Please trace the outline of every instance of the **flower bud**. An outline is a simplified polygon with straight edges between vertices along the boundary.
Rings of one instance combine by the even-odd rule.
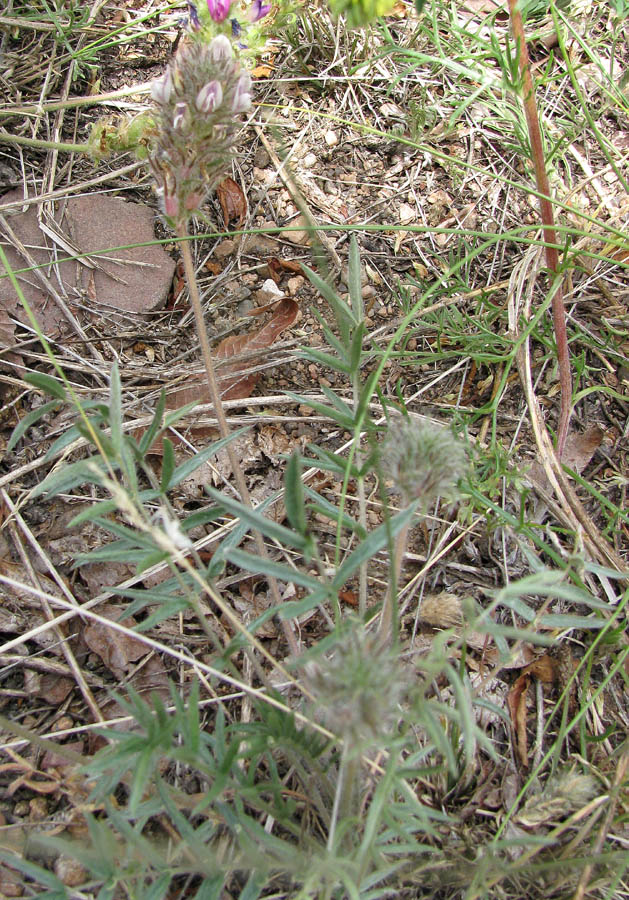
[[[170,71],[167,71],[164,76],[153,81],[151,85],[151,95],[154,101],[160,104],[165,104],[169,101],[172,91],[172,81]]]
[[[213,39],[209,45],[209,51],[210,59],[215,62],[219,62],[223,60],[227,60],[232,58],[232,47],[228,38],[224,35],[218,35]]]
[[[198,93],[195,101],[197,109],[201,112],[206,114],[211,112],[220,106],[223,99],[223,91],[220,82],[213,80],[204,85]]]
[[[185,102],[178,102],[176,105],[173,120],[173,128],[177,131],[182,131],[186,120],[187,110],[187,106]]]
[[[231,5],[231,0],[207,0],[208,9],[211,17],[215,22],[220,23],[226,19]]]
[[[251,105],[251,81],[250,76],[246,73],[242,73],[239,78],[233,100],[232,111],[236,114],[247,111]]]

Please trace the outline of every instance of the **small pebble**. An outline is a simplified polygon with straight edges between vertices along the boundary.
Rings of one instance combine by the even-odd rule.
[[[261,146],[256,152],[254,158],[254,165],[261,169],[265,169],[270,163],[270,159],[269,155],[266,150]]]
[[[311,168],[315,165],[317,161],[317,156],[313,153],[308,153],[303,160],[303,166],[307,168]]]
[[[338,136],[334,130],[328,130],[325,134],[325,141],[327,145],[331,147],[337,145],[339,141]]]

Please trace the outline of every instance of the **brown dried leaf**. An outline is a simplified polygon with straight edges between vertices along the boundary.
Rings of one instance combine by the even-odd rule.
[[[556,662],[547,654],[545,654],[525,667],[522,671],[521,675],[533,675],[540,681],[544,683],[553,683],[557,677]]]
[[[283,273],[288,272],[290,273],[303,274],[303,268],[300,262],[297,260],[284,259],[280,257],[270,257],[267,265],[271,278],[279,285]]]
[[[228,177],[221,182],[217,188],[217,194],[223,214],[225,229],[229,228],[231,222],[235,221],[235,227],[238,228],[244,223],[247,211],[247,205],[245,196],[239,185],[232,179]]]
[[[523,768],[528,768],[528,756],[526,722],[527,718],[527,692],[530,681],[530,675],[521,674],[510,690],[507,699],[516,740],[516,750]]]
[[[139,639],[109,627],[103,622],[92,621],[85,626],[83,634],[86,643],[92,652],[97,654],[116,677],[122,678],[126,675],[131,664],[147,654],[149,648]],[[103,618],[119,621],[124,610],[112,604],[108,604],[100,610]],[[130,628],[137,624],[133,618],[127,618],[120,623]]]
[[[42,675],[38,693],[41,698],[54,706],[60,706],[72,691],[75,685],[74,680],[67,676],[61,676],[49,673]]]
[[[566,441],[562,462],[571,469],[579,473],[587,466],[595,452],[600,446],[604,436],[604,430],[597,425],[593,425],[582,433],[573,430],[569,435]]]
[[[277,304],[275,312],[269,322],[257,331],[237,336],[230,336],[220,343],[215,352],[215,359],[228,359],[234,356],[266,349],[272,345],[280,334],[294,323],[298,314],[298,304],[292,299],[283,299]],[[221,367],[220,374],[221,397],[226,400],[248,398],[259,377],[257,373],[233,377],[242,366],[238,363]]]

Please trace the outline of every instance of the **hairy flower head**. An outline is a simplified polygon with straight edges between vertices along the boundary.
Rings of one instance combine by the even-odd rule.
[[[381,462],[384,471],[407,503],[418,498],[424,507],[440,496],[451,496],[456,483],[463,473],[466,458],[463,444],[447,429],[422,420],[405,420],[392,424],[381,448]]]
[[[149,159],[166,214],[178,224],[184,222],[199,206],[227,169],[240,123],[237,116],[249,109],[251,102],[251,81],[248,74],[241,72],[238,61],[233,58],[231,43],[221,34],[207,44],[196,42],[180,48],[165,74],[153,83],[151,93],[157,108],[155,150]]]
[[[369,743],[386,734],[392,722],[403,683],[396,655],[382,645],[375,636],[366,632],[362,623],[351,623],[343,632],[326,658],[306,664],[309,684],[317,699],[317,712],[332,731],[351,741],[352,745]]]

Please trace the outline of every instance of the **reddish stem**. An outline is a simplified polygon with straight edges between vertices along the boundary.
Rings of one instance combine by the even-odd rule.
[[[557,241],[554,225],[553,206],[550,197],[550,187],[546,170],[539,120],[522,17],[519,8],[519,0],[508,0],[512,31],[519,54],[519,67],[523,85],[523,103],[531,147],[537,188],[539,194],[540,212],[543,225],[547,269],[556,276],[559,271],[559,255],[556,247]],[[556,344],[561,392],[559,422],[557,432],[557,455],[560,460],[565,446],[571,412],[572,382],[564,303],[563,285],[560,281],[552,297],[552,314]]]

